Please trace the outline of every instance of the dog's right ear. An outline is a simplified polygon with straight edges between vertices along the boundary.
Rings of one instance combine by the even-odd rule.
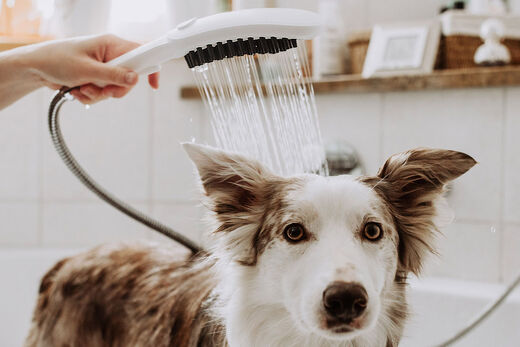
[[[182,145],[191,159],[196,165],[202,184],[205,193],[212,201],[214,205],[214,212],[218,214],[231,213],[250,212],[251,209],[259,199],[260,187],[272,174],[258,162],[246,158],[238,154],[226,152],[207,146],[186,143]]]
[[[250,265],[255,264],[259,245],[254,240],[258,238],[259,226],[265,207],[265,202],[269,194],[269,182],[277,177],[259,163],[239,155],[218,150],[211,147],[186,143],[183,147],[197,167],[205,195],[207,196],[206,205],[214,214],[217,224],[215,233],[223,243],[219,243],[220,250],[226,250],[226,256],[230,256],[235,260],[244,265]]]

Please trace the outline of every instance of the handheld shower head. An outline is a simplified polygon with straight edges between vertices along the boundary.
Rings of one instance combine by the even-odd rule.
[[[217,60],[246,54],[265,53],[277,53],[296,46],[296,39],[310,39],[318,34],[320,26],[319,16],[312,12],[296,9],[272,8],[258,8],[229,12],[225,12],[202,18],[193,18],[182,23],[161,37],[137,48],[109,62],[108,65],[122,66],[133,70],[140,74],[147,74],[159,71],[161,64],[175,58],[185,57],[190,68]]]

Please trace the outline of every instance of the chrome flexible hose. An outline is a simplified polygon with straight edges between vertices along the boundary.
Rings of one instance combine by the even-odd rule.
[[[141,212],[124,202],[113,196],[93,180],[79,164],[71,153],[66,144],[60,129],[59,116],[60,107],[67,101],[66,95],[74,88],[68,88],[64,87],[58,91],[50,103],[48,115],[48,121],[49,129],[52,141],[59,155],[69,169],[86,187],[100,198],[123,213],[152,229],[183,245],[189,249],[194,253],[201,251],[201,247],[185,236]]]

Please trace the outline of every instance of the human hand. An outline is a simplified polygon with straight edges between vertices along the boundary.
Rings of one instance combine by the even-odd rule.
[[[139,46],[139,44],[119,38],[113,35],[101,35],[103,36],[84,37],[50,42],[35,46],[34,50],[28,55],[33,57],[29,67],[36,74],[39,81],[44,85],[56,90],[64,86],[74,87],[79,85],[80,88],[72,90],[71,94],[82,103],[91,104],[109,97],[120,98],[127,94],[138,81],[138,75],[134,72],[122,67],[110,66],[105,63]],[[159,74],[155,73],[148,76],[148,82],[152,88],[158,89]],[[102,84],[106,87],[98,87]]]

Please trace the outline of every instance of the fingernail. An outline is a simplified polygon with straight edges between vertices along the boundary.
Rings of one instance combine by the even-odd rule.
[[[125,76],[125,82],[129,84],[131,84],[135,83],[137,78],[137,74],[134,72],[127,72]]]

